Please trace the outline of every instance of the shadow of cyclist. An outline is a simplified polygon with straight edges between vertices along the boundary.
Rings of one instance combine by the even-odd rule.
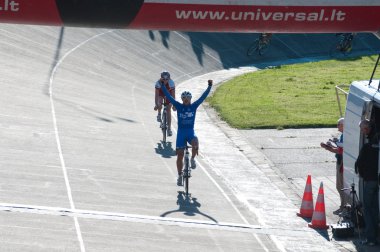
[[[212,221],[216,223],[218,223],[218,221],[212,217],[200,211],[199,209],[201,205],[197,200],[197,198],[194,198],[190,196],[185,196],[185,193],[182,191],[178,191],[177,202],[176,202],[179,207],[177,210],[174,210],[168,211],[160,215],[161,217],[165,217],[170,214],[178,212],[183,212],[184,215],[189,216],[201,215]]]
[[[176,155],[175,151],[172,147],[172,143],[170,142],[159,142],[161,143],[157,143],[157,147],[155,148],[155,152],[165,158],[171,158],[171,157]]]

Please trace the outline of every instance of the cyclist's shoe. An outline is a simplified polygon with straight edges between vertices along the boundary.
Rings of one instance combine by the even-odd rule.
[[[159,113],[157,116],[157,122],[162,122],[161,118],[161,114]]]
[[[167,132],[169,137],[172,136],[172,130],[170,129],[169,128]]]
[[[343,209],[344,208],[340,208],[334,211],[333,212],[334,215],[340,215],[342,213]]]
[[[190,160],[191,168],[194,169],[196,168],[196,163],[194,158],[191,158]]]
[[[177,182],[177,186],[182,186],[182,184],[183,180],[182,175],[178,175]]]

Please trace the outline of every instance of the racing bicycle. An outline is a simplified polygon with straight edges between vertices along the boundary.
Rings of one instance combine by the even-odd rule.
[[[270,43],[272,35],[273,34],[264,33],[260,34],[259,38],[255,40],[253,44],[250,45],[247,51],[247,56],[252,56],[256,51],[260,56],[262,55],[266,52],[270,44]]]
[[[335,44],[330,48],[329,55],[334,58],[341,56],[346,56],[351,53],[353,45],[354,34],[352,33],[339,33],[335,35],[338,36],[339,36],[339,40],[337,44]]]
[[[184,166],[182,172],[183,184],[185,192],[185,195],[188,196],[189,194],[189,180],[191,176],[190,161],[189,155],[190,156],[189,152],[189,148],[193,148],[190,146],[186,145],[184,159]]]

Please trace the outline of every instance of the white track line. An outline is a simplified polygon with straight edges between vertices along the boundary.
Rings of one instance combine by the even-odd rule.
[[[73,200],[71,188],[68,176],[64,158],[62,151],[62,149],[57,123],[55,105],[54,107],[53,88],[53,84],[55,73],[66,57],[79,48],[90,41],[98,37],[113,31],[108,31],[103,33],[96,35],[84,41],[78,45],[67,52],[55,65],[51,73],[49,83],[49,94],[51,106],[52,116],[53,122],[56,141],[61,165],[64,177],[71,210],[75,210],[75,205]],[[77,216],[73,216],[77,235],[81,250],[81,252],[86,252]]]
[[[249,225],[249,223],[247,220],[238,209],[229,197],[219,185],[211,176],[203,166],[198,162],[203,171],[209,178],[220,191],[230,204],[238,214],[245,224]],[[265,251],[269,252],[269,250],[264,244],[258,236],[257,234],[253,234],[256,239]]]
[[[267,228],[257,225],[243,224],[239,223],[219,222],[187,219],[156,216],[142,215],[113,212],[108,212],[89,210],[74,209],[42,206],[7,203],[0,203],[0,211],[47,215],[56,216],[68,216],[86,219],[107,220],[129,222],[145,224],[152,224],[170,226],[175,226],[191,228],[210,229],[215,230],[259,234],[274,235],[272,234],[298,237],[306,232],[314,232],[310,229],[308,230],[300,229],[296,230],[292,228],[287,229],[271,228]]]

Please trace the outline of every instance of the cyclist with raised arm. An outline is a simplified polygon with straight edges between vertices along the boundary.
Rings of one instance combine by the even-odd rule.
[[[177,136],[176,143],[176,148],[177,160],[176,162],[178,174],[177,185],[182,185],[182,172],[184,153],[185,148],[188,142],[192,147],[192,155],[190,161],[191,168],[194,169],[196,168],[195,156],[198,154],[199,145],[199,141],[196,135],[195,136],[194,126],[196,114],[196,111],[199,106],[206,98],[210,92],[213,82],[212,80],[208,80],[208,88],[204,92],[199,99],[192,103],[191,101],[192,97],[191,93],[185,90],[181,95],[182,104],[175,100],[169,93],[165,85],[161,85],[161,88],[166,96],[177,110],[178,126]]]
[[[172,105],[168,100],[167,102],[165,94],[162,92],[161,87],[162,83],[163,84],[169,92],[171,96],[175,98],[175,85],[174,81],[170,78],[170,74],[168,71],[164,71],[161,73],[161,77],[155,84],[155,105],[154,110],[158,111],[157,117],[157,121],[161,123],[161,115],[162,105],[165,101],[166,102],[168,103],[167,112],[168,132],[168,136],[172,136],[171,123],[171,111]],[[174,106],[172,110],[175,110]]]

